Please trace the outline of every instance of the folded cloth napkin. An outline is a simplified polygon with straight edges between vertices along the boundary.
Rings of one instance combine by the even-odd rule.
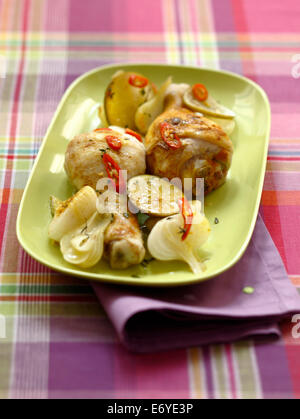
[[[260,216],[259,215],[252,239],[243,257],[234,267],[217,277],[199,284],[182,287],[156,289],[119,286],[92,283],[94,290],[114,326],[121,341],[128,349],[137,352],[144,352],[164,350],[209,344],[230,342],[246,338],[265,336],[280,337],[278,323],[282,318],[300,312],[300,296],[288,278],[277,250]]]

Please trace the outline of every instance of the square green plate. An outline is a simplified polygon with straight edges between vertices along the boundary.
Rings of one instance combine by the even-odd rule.
[[[37,157],[21,201],[17,222],[17,233],[20,244],[33,258],[55,270],[87,279],[115,283],[149,286],[175,286],[199,282],[215,276],[230,268],[240,259],[250,240],[255,224],[259,206],[267,157],[268,142],[270,127],[270,109],[267,97],[263,90],[252,81],[232,73],[191,67],[149,64],[122,64],[97,68],[79,77],[68,89],[64,95],[51,123]],[[145,268],[140,265],[122,271],[112,270],[104,260],[91,269],[81,269],[64,261],[59,249],[48,240],[47,232],[50,219],[49,196],[54,195],[61,199],[67,199],[73,192],[63,168],[65,151],[69,140],[78,133],[90,131],[98,126],[97,108],[102,101],[106,87],[111,77],[119,69],[133,70],[143,74],[159,86],[171,74],[175,83],[185,82],[191,84],[198,82],[204,83],[216,99],[236,112],[236,127],[232,137],[234,148],[233,161],[226,183],[207,197],[205,201],[205,213],[211,223],[212,231],[209,240],[202,249],[210,256],[206,263],[208,269],[200,276],[193,275],[185,263],[175,261],[169,262],[153,261]],[[215,216],[219,219],[219,224],[214,223]]]

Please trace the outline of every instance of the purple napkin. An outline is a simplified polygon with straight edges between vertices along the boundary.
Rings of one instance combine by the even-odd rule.
[[[246,338],[265,336],[280,337],[278,323],[282,318],[300,312],[300,296],[288,278],[277,250],[260,216],[259,215],[252,239],[242,259],[231,269],[218,277],[196,285],[173,288],[145,288],[92,284],[96,294],[113,324],[122,343],[130,350],[137,352],[146,352],[202,345],[206,344],[230,342]],[[252,287],[254,291],[251,295],[244,292],[245,287]]]

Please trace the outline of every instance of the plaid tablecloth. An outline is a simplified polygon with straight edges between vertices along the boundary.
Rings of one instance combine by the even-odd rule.
[[[53,272],[34,261],[19,246],[16,238],[15,225],[19,202],[35,157],[57,105],[65,89],[78,75],[97,66],[115,62],[157,62],[189,64],[229,70],[245,75],[260,84],[268,93],[272,108],[272,130],[262,204],[264,220],[282,257],[291,281],[300,287],[300,122],[300,0],[20,0],[0,0],[0,159],[1,181],[0,240],[0,398],[103,397],[239,398],[254,397],[300,397],[300,338],[292,335],[293,322],[282,323],[283,338],[278,341],[265,341],[257,343],[246,341],[230,345],[217,345],[145,355],[130,354],[118,343],[113,329],[88,283]]]

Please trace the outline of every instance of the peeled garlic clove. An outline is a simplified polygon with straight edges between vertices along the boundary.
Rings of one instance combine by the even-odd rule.
[[[69,199],[58,204],[54,213],[54,217],[49,225],[48,234],[49,238],[58,241],[68,232],[87,222],[87,221],[96,210],[97,195],[94,189],[88,186],[85,186]]]

